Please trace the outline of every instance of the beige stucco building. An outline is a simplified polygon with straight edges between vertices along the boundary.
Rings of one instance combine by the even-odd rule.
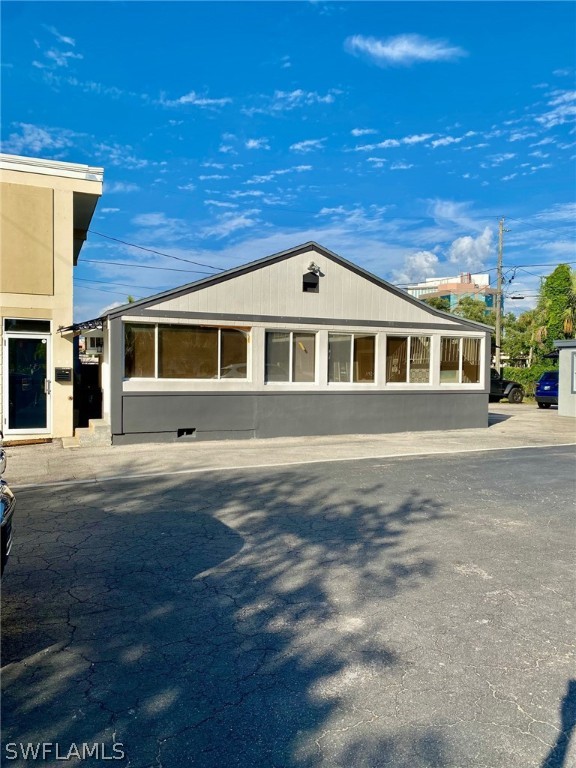
[[[0,338],[2,347],[0,385],[0,415],[3,432],[8,439],[26,439],[42,437],[65,437],[73,434],[73,341],[70,335],[61,335],[58,330],[73,323],[73,268],[76,263],[102,189],[103,168],[28,157],[0,154]]]

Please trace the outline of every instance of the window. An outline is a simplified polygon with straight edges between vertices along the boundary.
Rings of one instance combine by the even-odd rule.
[[[125,377],[155,377],[155,325],[147,325],[125,324]]]
[[[319,293],[319,276],[314,273],[306,273],[303,277],[303,292]]]
[[[476,338],[462,338],[462,383],[480,383],[480,347],[481,349],[480,339]]]
[[[218,377],[218,328],[211,328],[193,327],[182,325],[158,325],[158,377],[165,378],[211,379]]]
[[[299,332],[278,332],[268,331],[266,335],[266,369],[265,378],[266,382],[292,382],[296,383],[315,382],[316,378],[315,352],[316,346],[316,334]]]
[[[441,340],[440,383],[452,384],[465,383],[480,383],[480,362],[481,342],[480,338],[457,338],[443,337]]]
[[[49,320],[27,319],[20,319],[6,318],[4,321],[4,331],[9,332],[38,333],[50,333],[51,329],[51,323]]]
[[[155,377],[157,368],[159,378],[212,379],[232,378],[243,379],[247,378],[247,345],[248,333],[240,329],[193,326],[170,324],[161,325],[125,324],[125,377]],[[156,327],[158,338],[158,347],[156,350]]]
[[[375,360],[375,336],[360,334],[329,334],[328,341],[328,382],[362,382],[369,383],[374,382]]]
[[[431,338],[426,336],[408,336],[404,337],[388,336],[387,341],[386,368],[386,381],[390,383],[430,383],[430,356]]]

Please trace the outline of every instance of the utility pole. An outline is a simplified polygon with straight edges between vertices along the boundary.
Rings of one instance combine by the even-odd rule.
[[[501,304],[502,302],[502,274],[503,250],[504,216],[499,221],[498,255],[497,266],[497,281],[496,300],[495,345],[495,367],[499,374],[501,373],[501,362],[502,310]]]

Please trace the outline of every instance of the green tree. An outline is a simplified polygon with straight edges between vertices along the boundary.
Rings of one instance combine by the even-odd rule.
[[[450,312],[450,303],[449,299],[444,297],[433,296],[431,297],[422,299],[423,302],[436,309],[447,312]]]
[[[568,264],[560,264],[542,283],[538,303],[536,309],[536,318],[533,341],[536,356],[539,360],[554,349],[554,341],[573,337],[576,323],[576,295],[575,276]]]
[[[495,311],[486,306],[484,301],[467,296],[459,300],[458,305],[453,309],[453,314],[469,320],[482,323],[494,327],[496,322]]]
[[[511,361],[527,360],[529,366],[531,361],[534,332],[537,314],[535,310],[530,310],[521,314],[517,317],[512,313],[506,314],[503,319],[503,329],[502,350],[505,355],[509,356]]]

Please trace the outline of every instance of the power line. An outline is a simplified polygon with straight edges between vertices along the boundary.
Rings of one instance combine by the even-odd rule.
[[[121,292],[113,291],[101,288],[97,288],[90,286],[79,286],[84,290],[89,290],[113,294],[126,297],[126,293],[125,292]],[[139,297],[134,297],[137,298],[141,298]]]
[[[170,254],[153,249],[127,242],[117,238],[89,229],[88,232],[112,241],[120,243],[124,245],[145,251],[151,253],[176,260],[201,266],[218,271],[224,271],[224,269],[203,263]]]
[[[508,216],[507,218],[513,221],[519,222],[520,223],[527,224],[533,229],[541,229],[539,230],[550,232],[554,234],[565,234],[565,233],[545,227],[539,226],[540,225],[531,224],[525,220],[518,219]]]
[[[135,263],[124,263],[105,260],[87,259],[82,258],[81,263],[93,263],[106,264],[118,266],[123,266],[133,268],[167,271],[172,271],[186,273],[193,273],[209,275],[214,274],[198,270],[163,267],[147,265],[143,265]]]
[[[86,282],[120,286],[132,288],[139,288],[145,290],[155,291],[164,290],[170,286],[145,286],[130,284],[120,283],[122,282],[94,280],[86,278],[74,277],[74,280],[79,281]]]

